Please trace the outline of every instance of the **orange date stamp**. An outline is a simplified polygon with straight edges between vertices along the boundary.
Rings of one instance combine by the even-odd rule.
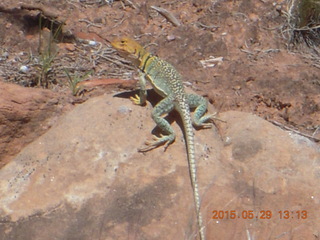
[[[298,219],[304,220],[308,218],[308,212],[305,210],[297,210],[293,211],[287,210],[274,211],[270,210],[262,210],[258,211],[248,210],[243,210],[239,211],[233,210],[215,210],[213,211],[212,212],[212,219],[220,220],[225,219],[270,219],[274,218],[287,220],[290,219]]]

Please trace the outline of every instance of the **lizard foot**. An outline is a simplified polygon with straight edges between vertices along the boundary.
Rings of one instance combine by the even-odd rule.
[[[146,146],[147,147],[139,148],[138,151],[141,152],[146,152],[158,147],[159,146],[164,144],[164,152],[170,144],[174,141],[175,137],[174,135],[164,135],[160,134],[160,137],[154,136],[153,135],[153,140],[147,141],[145,142]]]
[[[141,105],[141,99],[140,98],[136,93],[134,97],[130,97],[130,100],[136,105]]]
[[[218,120],[223,122],[227,122],[217,117],[217,113],[213,113],[215,114],[206,115],[201,117],[198,121],[193,123],[194,126],[197,127],[205,129],[212,128],[213,126],[213,120]]]
[[[216,120],[220,121],[224,123],[226,123],[226,121],[216,116],[218,115],[216,111],[214,114],[210,114],[209,117],[211,121]]]

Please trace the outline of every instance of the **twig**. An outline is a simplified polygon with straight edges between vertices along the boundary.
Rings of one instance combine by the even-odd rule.
[[[266,53],[275,52],[280,52],[280,49],[268,49],[266,50],[262,50],[260,51]]]
[[[211,29],[215,29],[220,27],[216,25],[209,25],[209,26],[204,24],[200,22],[196,22],[197,25],[204,28]]]
[[[241,48],[240,49],[241,52],[245,52],[245,53],[253,55],[253,54],[258,53],[267,53],[276,52],[280,52],[280,49],[268,49],[264,50],[260,49],[255,49],[253,50],[254,52]]]
[[[92,26],[99,28],[102,28],[102,26],[97,24],[95,24],[90,21],[86,19],[79,19],[79,22],[83,22],[88,23],[87,28],[91,27]]]
[[[318,125],[317,127],[313,134],[312,135],[313,137],[316,133],[317,135],[318,130],[319,132],[320,127]]]
[[[240,47],[240,51],[245,53],[253,55],[254,53],[248,50],[241,48]]]
[[[203,68],[208,68],[213,67],[217,64],[221,64],[223,61],[223,57],[216,57],[210,56],[209,59],[200,60],[200,62]]]
[[[113,26],[112,29],[117,27],[123,23],[127,18],[122,18],[120,21]],[[123,17],[125,15],[121,16]]]
[[[301,132],[286,126],[276,121],[272,121],[270,122],[277,126],[283,129],[293,132],[297,134],[308,138],[316,142],[319,142],[320,140],[320,139],[307,134]]]
[[[163,8],[154,6],[151,6],[151,8],[155,10],[165,17],[165,18],[175,26],[181,26],[181,24],[179,20],[175,17],[174,17],[172,13],[171,13],[167,10]]]
[[[319,64],[314,63],[311,65],[317,68],[320,69],[320,65]]]
[[[139,9],[129,0],[124,0],[135,9]]]
[[[121,60],[116,59],[112,59],[109,57],[108,57],[101,55],[96,55],[106,60],[115,64],[119,66],[125,67],[129,69],[134,70],[135,68],[129,65],[122,63]]]

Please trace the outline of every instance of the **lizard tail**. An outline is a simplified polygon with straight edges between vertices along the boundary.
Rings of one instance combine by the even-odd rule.
[[[205,240],[205,237],[202,217],[200,209],[200,197],[197,176],[197,170],[195,154],[194,138],[194,134],[193,129],[189,106],[188,104],[184,104],[183,101],[178,101],[181,102],[177,108],[180,113],[182,120],[185,132],[185,136],[187,148],[188,161],[189,167],[189,172],[190,174],[193,191],[195,205],[196,207],[196,211],[198,226],[200,234],[200,240]]]

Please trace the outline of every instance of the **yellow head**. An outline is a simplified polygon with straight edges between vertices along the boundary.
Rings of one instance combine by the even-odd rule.
[[[111,45],[121,53],[122,53],[128,56],[128,57],[141,60],[141,59],[146,52],[142,46],[138,43],[132,39],[127,37],[124,37],[113,40],[111,43]]]

